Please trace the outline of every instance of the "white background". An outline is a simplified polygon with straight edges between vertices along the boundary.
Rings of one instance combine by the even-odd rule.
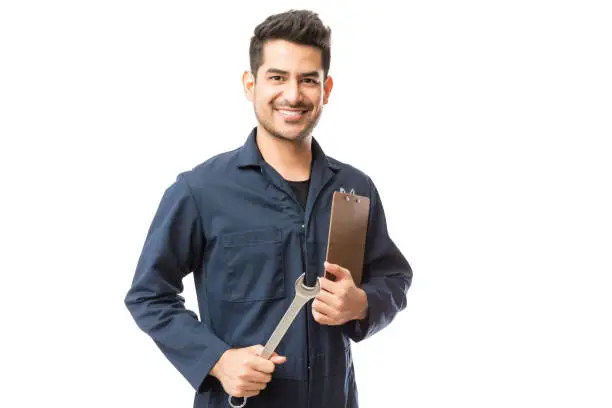
[[[1,267],[0,407],[190,407],[193,390],[135,324],[123,304],[147,228],[164,189],[182,172],[215,154],[241,145],[254,123],[252,107],[242,93],[240,77],[248,65],[248,42],[254,27],[268,15],[294,7],[315,9],[333,30],[332,67],[335,87],[315,135],[329,155],[357,166],[371,176],[381,191],[391,234],[415,269],[407,309],[384,331],[354,348],[361,407],[612,407],[612,259],[612,149],[612,15],[606,1],[423,1],[419,2],[293,1],[240,2],[150,1],[13,1],[0,4]],[[192,280],[185,280],[188,307],[196,306]]]

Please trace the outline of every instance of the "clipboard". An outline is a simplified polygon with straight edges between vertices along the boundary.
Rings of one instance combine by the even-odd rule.
[[[356,285],[360,286],[362,282],[364,256],[370,204],[370,198],[357,195],[352,191],[348,194],[342,189],[333,193],[326,257],[327,262],[339,265],[349,270]],[[325,271],[325,277],[331,280],[336,278]]]

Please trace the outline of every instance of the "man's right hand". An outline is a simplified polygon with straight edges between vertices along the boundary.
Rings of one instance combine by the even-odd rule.
[[[220,381],[224,389],[227,394],[236,397],[250,397],[258,395],[266,386],[272,377],[276,364],[281,364],[286,361],[286,357],[274,353],[269,360],[262,358],[260,354],[264,348],[261,344],[250,347],[226,350],[209,373]]]

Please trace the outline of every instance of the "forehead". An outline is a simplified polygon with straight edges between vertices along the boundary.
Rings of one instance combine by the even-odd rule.
[[[274,68],[296,73],[301,72],[322,70],[322,54],[320,49],[312,46],[297,44],[283,40],[269,40],[264,44],[263,51],[263,58],[260,70],[264,71],[270,68]]]

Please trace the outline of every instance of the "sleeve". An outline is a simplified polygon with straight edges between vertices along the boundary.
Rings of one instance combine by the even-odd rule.
[[[377,189],[370,179],[371,192],[370,199],[371,203],[364,258],[363,278],[361,288],[366,293],[368,304],[368,310],[365,318],[361,320],[355,320],[345,323],[344,328],[345,333],[355,342],[359,342],[373,335],[390,324],[397,314],[406,307],[406,294],[411,285],[413,274],[412,269],[408,262],[389,235],[383,206]]]
[[[200,217],[195,201],[186,182],[180,176],[164,193],[146,237],[142,251],[138,261],[131,286],[125,298],[125,304],[140,329],[150,336],[165,356],[196,390],[205,391],[215,379],[208,374],[220,357],[230,347],[213,333],[204,323],[200,322],[194,312],[185,308],[183,297],[179,295],[183,290],[182,279],[200,266],[203,255],[205,240]]]

